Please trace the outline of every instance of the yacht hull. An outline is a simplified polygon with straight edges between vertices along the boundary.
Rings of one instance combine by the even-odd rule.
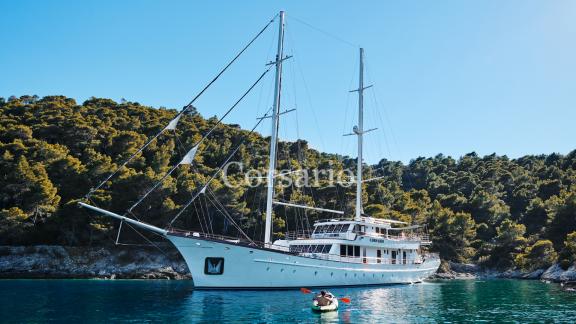
[[[422,264],[371,264],[355,263],[318,259],[310,257],[298,256],[284,252],[241,245],[230,242],[187,236],[165,235],[180,252],[187,264],[196,288],[203,289],[282,289],[306,287],[324,287],[404,284],[420,282],[435,273],[440,264],[440,260],[436,258],[425,259]]]

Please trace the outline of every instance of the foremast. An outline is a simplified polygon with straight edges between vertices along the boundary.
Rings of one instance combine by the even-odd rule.
[[[267,176],[267,195],[265,225],[265,233],[264,244],[270,244],[272,240],[272,220],[274,189],[274,181],[276,166],[276,162],[278,135],[280,108],[281,93],[282,71],[284,34],[284,24],[285,12],[280,10],[279,17],[279,23],[278,44],[276,58],[274,63],[276,67],[275,74],[275,82],[274,99],[271,120],[271,134],[269,156],[269,168]]]

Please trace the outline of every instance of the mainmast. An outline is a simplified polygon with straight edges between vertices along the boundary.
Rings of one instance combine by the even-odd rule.
[[[279,23],[278,44],[275,64],[276,68],[275,81],[274,100],[271,119],[272,119],[270,147],[269,154],[269,168],[267,178],[267,197],[265,227],[265,235],[264,244],[271,244],[272,232],[272,215],[274,191],[274,179],[276,167],[276,156],[278,137],[279,116],[281,93],[282,70],[283,52],[284,28],[284,20],[285,12],[280,10],[279,19]]]
[[[356,202],[356,207],[355,220],[359,221],[361,217],[363,209],[362,206],[362,183],[363,139],[364,128],[363,127],[363,99],[364,83],[363,76],[364,64],[363,59],[364,53],[364,49],[360,48],[359,80],[359,84],[358,93],[359,97],[358,106],[358,125],[354,128],[354,132],[358,137],[358,145],[357,168],[357,179]]]

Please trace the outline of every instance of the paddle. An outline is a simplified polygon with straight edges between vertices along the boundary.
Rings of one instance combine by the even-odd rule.
[[[300,288],[300,291],[305,294],[307,294],[316,293],[306,288]],[[349,304],[351,301],[351,299],[346,297],[342,298],[336,298],[339,300],[347,304]]]

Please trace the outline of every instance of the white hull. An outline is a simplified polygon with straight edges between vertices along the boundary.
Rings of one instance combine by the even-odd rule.
[[[191,273],[196,288],[215,289],[271,289],[311,287],[359,286],[366,285],[402,284],[421,282],[435,273],[440,264],[440,260],[436,258],[426,259],[422,264],[366,264],[317,259],[289,254],[268,249],[261,249],[219,241],[214,241],[191,236],[185,237],[168,234],[166,236],[177,248],[185,260]],[[206,274],[206,258],[224,258],[222,274]]]

